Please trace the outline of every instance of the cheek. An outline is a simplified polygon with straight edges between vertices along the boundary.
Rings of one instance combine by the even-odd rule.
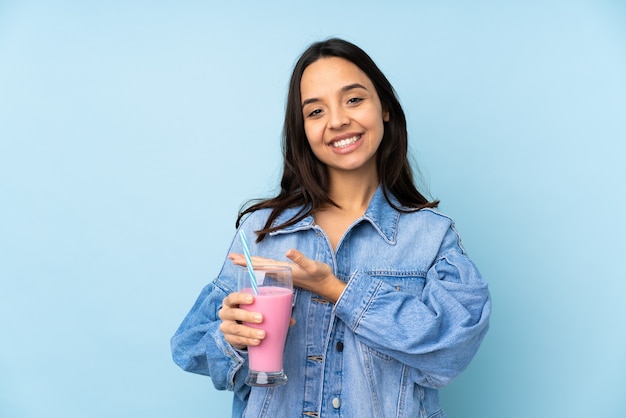
[[[306,137],[310,145],[313,147],[321,142],[323,138],[321,130],[315,124],[309,123],[307,124],[305,123],[304,129]]]
[[[385,124],[382,118],[378,117],[376,118],[372,118],[369,125],[370,129],[377,140],[382,140],[384,133],[385,128]]]
[[[317,159],[322,160],[324,155],[323,146],[323,138],[320,133],[319,129],[314,129],[311,127],[305,127],[305,133],[309,147],[309,148],[313,154]]]

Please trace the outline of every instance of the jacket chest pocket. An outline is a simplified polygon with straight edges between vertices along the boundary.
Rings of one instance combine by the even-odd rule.
[[[421,298],[421,296],[425,286],[426,279],[424,274],[417,272],[403,272],[391,273],[387,271],[383,272],[379,271],[369,271],[368,273],[371,277],[382,281],[396,290],[396,291],[405,292]]]

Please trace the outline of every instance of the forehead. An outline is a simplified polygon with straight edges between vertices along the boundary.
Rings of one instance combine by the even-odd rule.
[[[336,92],[346,85],[357,83],[364,85],[368,89],[374,89],[373,84],[367,75],[357,66],[353,63],[345,59],[337,57],[327,57],[319,59],[308,66],[303,72],[300,84],[302,97],[313,95]]]

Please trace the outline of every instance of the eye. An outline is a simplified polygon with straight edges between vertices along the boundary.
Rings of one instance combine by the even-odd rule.
[[[309,112],[306,116],[306,117],[313,118],[319,116],[322,112],[322,110],[320,109],[314,109],[313,111]]]
[[[357,104],[363,101],[365,99],[358,97],[353,97],[355,98],[351,98],[346,102],[349,104]]]

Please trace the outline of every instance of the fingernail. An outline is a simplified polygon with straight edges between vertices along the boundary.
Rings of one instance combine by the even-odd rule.
[[[260,330],[256,332],[256,334],[259,338],[263,338],[265,333],[264,332],[263,330]]]
[[[262,316],[261,314],[257,314],[255,315],[254,316],[254,320],[259,323],[262,321]]]
[[[254,302],[253,301],[253,297],[250,295],[248,295],[247,297],[246,295],[245,302],[250,303]]]

